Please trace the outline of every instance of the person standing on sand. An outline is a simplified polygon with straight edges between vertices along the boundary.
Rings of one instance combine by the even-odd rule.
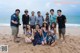
[[[63,35],[63,40],[65,40],[65,31],[66,25],[65,27],[66,19],[65,15],[62,15],[62,11],[61,10],[57,10],[58,17],[57,18],[58,27],[59,33],[59,39],[61,39],[61,35]]]
[[[11,19],[10,23],[12,31],[12,34],[14,38],[14,42],[18,41],[16,40],[18,36],[19,29],[19,25],[21,25],[19,21],[19,16],[20,10],[18,9],[16,9],[14,14],[12,16],[11,14]]]
[[[26,27],[29,23],[29,19],[28,10],[27,9],[23,12],[26,13],[22,15],[22,17],[23,29],[24,33],[23,31],[24,35],[26,32]]]
[[[36,12],[32,11],[31,13],[30,20],[30,25],[32,29],[35,29],[36,20],[36,16],[33,14]]]
[[[50,12],[51,13],[50,18],[50,26],[54,21],[56,24],[56,20],[57,16],[55,15],[54,14],[54,9],[51,9]]]
[[[38,23],[35,23],[40,25],[40,29],[41,28],[44,21],[44,20],[43,16],[42,16],[40,11],[37,12],[38,17],[36,18],[36,22]]]
[[[45,21],[46,21],[48,25],[50,25],[49,14],[47,11]]]

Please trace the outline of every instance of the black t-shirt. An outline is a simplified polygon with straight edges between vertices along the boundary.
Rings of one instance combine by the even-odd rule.
[[[66,17],[63,15],[57,17],[58,25],[59,28],[65,28],[65,23]]]
[[[22,20],[23,24],[29,24],[29,14],[27,17],[24,13],[22,16]]]

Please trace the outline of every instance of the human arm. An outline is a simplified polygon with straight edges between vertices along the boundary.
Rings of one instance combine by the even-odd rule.
[[[56,28],[54,28],[54,33],[56,36]]]
[[[11,18],[11,22],[15,24],[19,24],[18,23],[16,20],[15,15],[12,15]]]
[[[67,22],[66,17],[67,16],[64,16],[65,20],[65,24]]]

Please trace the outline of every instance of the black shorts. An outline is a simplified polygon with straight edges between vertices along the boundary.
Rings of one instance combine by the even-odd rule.
[[[63,34],[64,36],[65,32],[65,28],[61,28],[61,30],[59,27],[59,34]]]
[[[30,25],[32,29],[35,29],[35,25]]]
[[[23,28],[24,30],[27,26],[27,24],[23,24]]]

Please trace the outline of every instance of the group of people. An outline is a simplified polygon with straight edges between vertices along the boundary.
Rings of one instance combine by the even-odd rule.
[[[33,43],[34,47],[36,45],[45,45],[45,44],[53,46],[55,45],[57,41],[55,40],[57,40],[56,29],[56,25],[58,24],[59,39],[61,39],[62,36],[64,41],[65,39],[65,31],[66,25],[65,27],[66,20],[66,16],[64,15],[62,15],[62,11],[60,10],[61,9],[57,10],[57,15],[54,15],[54,9],[51,9],[50,12],[50,16],[48,12],[46,13],[46,17],[45,18],[42,16],[40,11],[37,12],[37,16],[35,16],[35,12],[33,11],[32,10],[31,15],[28,14],[28,10],[25,10],[23,15],[22,16],[23,30],[23,32],[25,35],[24,39],[26,43]],[[16,9],[15,12],[11,17],[11,21],[10,21],[12,32],[12,34],[14,38],[14,42],[17,42],[16,38],[17,39],[18,38],[19,26],[20,24],[21,26],[20,21],[19,15],[20,11],[19,9]]]

